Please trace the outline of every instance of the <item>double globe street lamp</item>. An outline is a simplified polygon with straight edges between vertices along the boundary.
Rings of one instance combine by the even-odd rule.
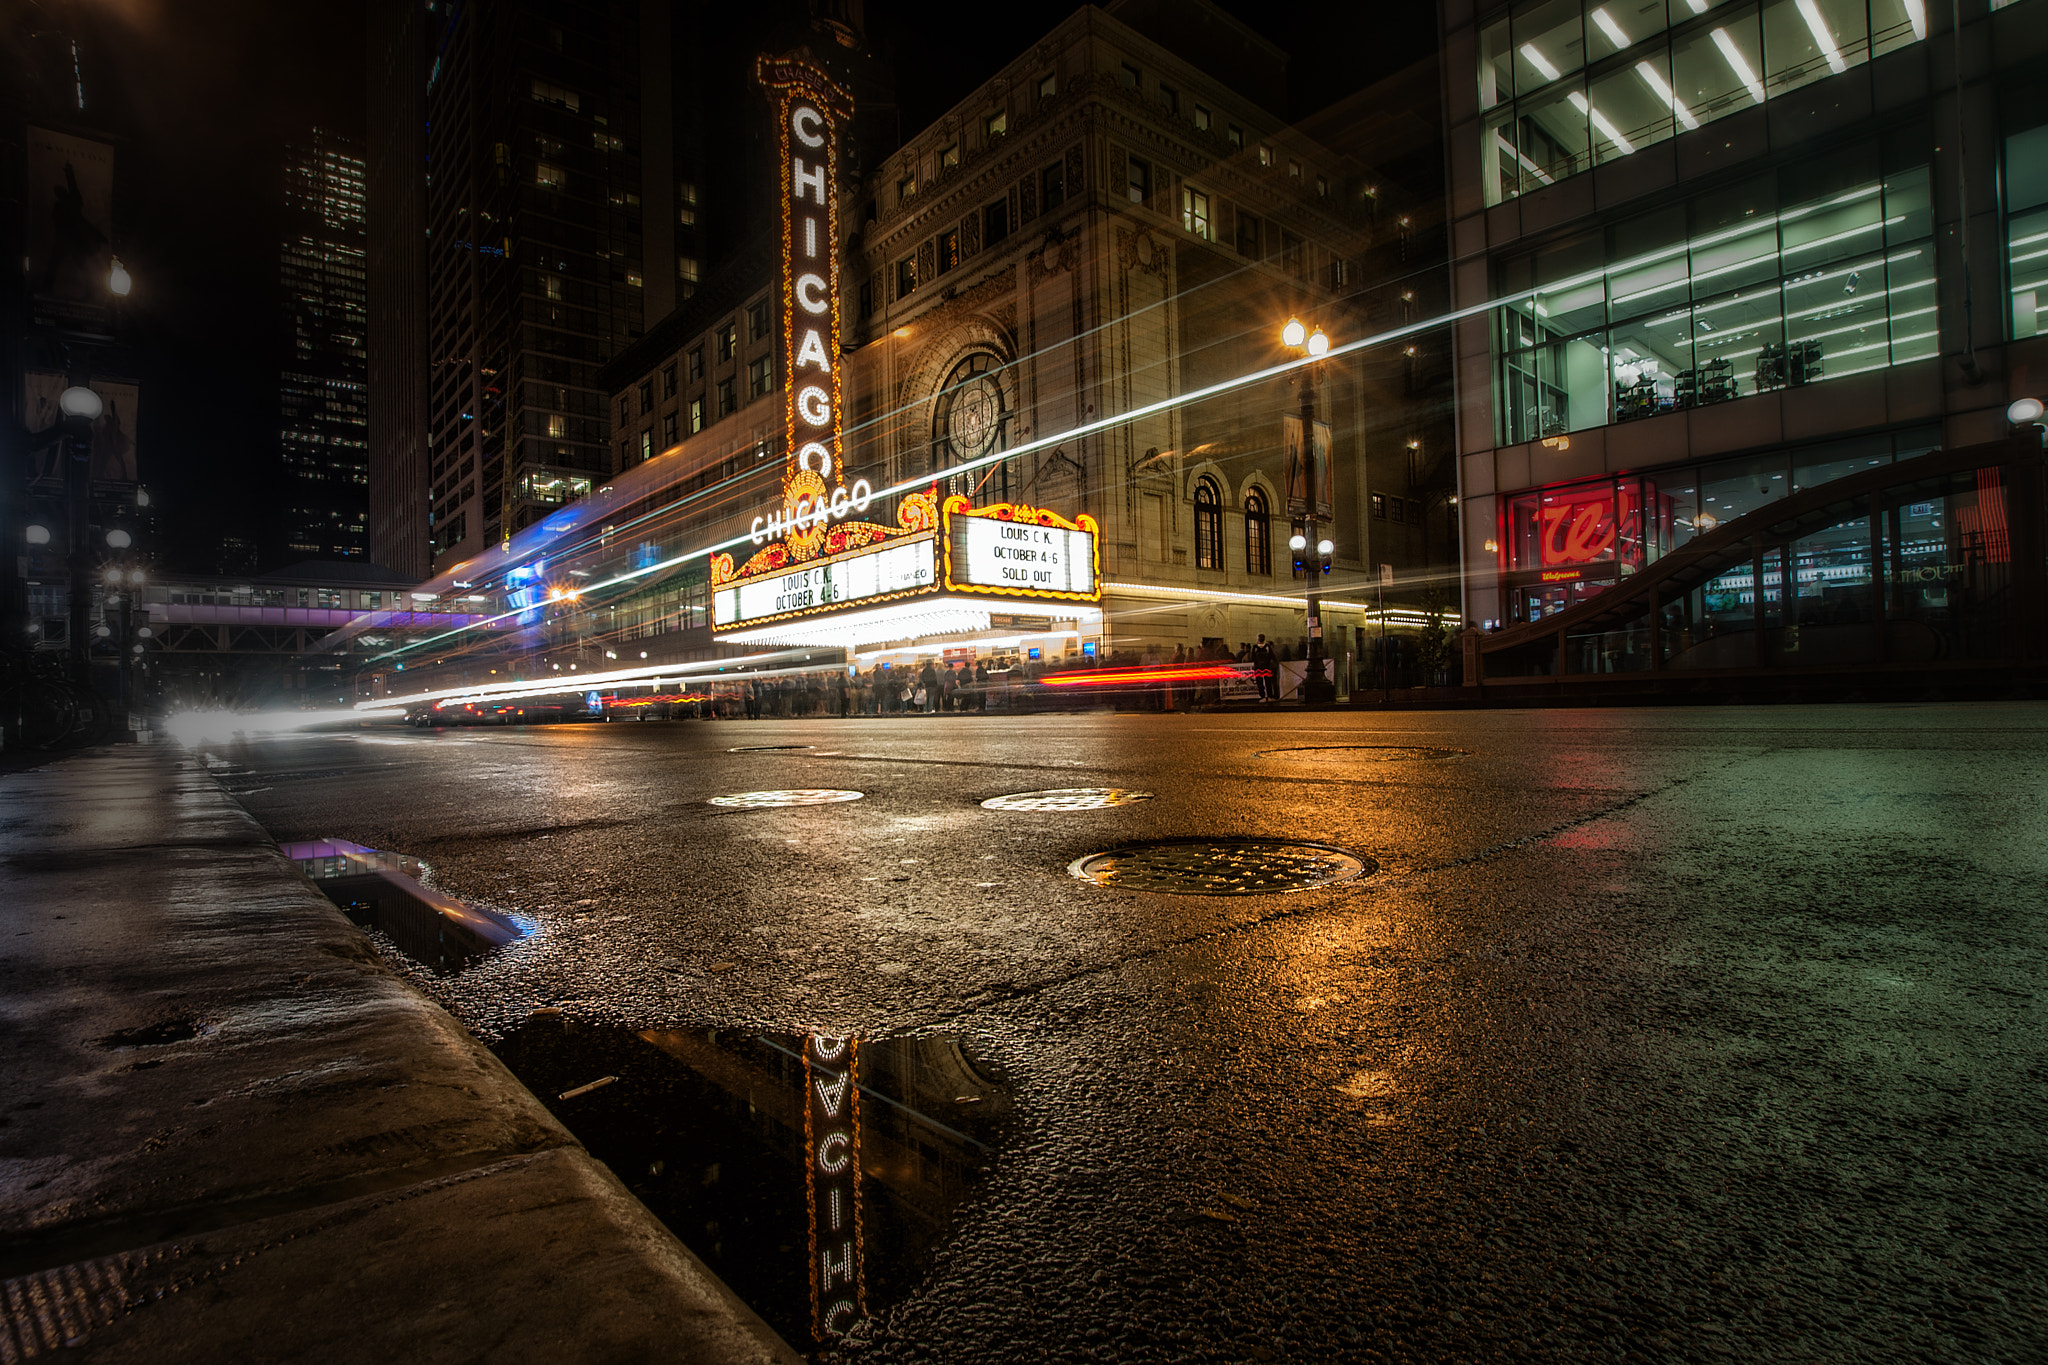
[[[1307,573],[1309,585],[1306,597],[1307,657],[1301,691],[1304,704],[1321,704],[1332,700],[1335,686],[1325,677],[1322,621],[1320,615],[1320,581],[1331,570],[1334,542],[1319,533],[1324,518],[1315,434],[1316,387],[1323,357],[1327,354],[1331,341],[1318,325],[1311,331],[1297,318],[1290,318],[1281,331],[1282,345],[1311,362],[1297,367],[1294,379],[1301,399],[1300,468],[1301,496],[1289,500],[1298,527],[1289,542],[1297,575]],[[1308,552],[1313,541],[1315,556],[1311,561]],[[1290,485],[1295,471],[1289,469]]]

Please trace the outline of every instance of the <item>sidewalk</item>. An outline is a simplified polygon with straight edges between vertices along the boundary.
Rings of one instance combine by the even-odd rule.
[[[668,1361],[792,1365],[799,1359],[573,1139],[483,1046],[381,967],[366,938],[314,889],[211,778],[168,746],[89,751],[32,771],[0,773],[0,1272],[0,1365],[74,1348],[65,1358],[112,1361]]]

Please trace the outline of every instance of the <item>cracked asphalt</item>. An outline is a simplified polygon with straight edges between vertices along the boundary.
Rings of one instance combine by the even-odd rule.
[[[2048,874],[2048,707],[1980,705],[1293,715],[1090,715],[596,724],[494,730],[378,731],[210,745],[217,774],[279,840],[336,836],[426,859],[437,887],[514,915],[530,935],[457,976],[410,976],[490,1042],[550,1009],[581,1025],[958,1037],[1011,1085],[1016,1122],[904,1291],[825,1355],[857,1361],[2036,1360],[2048,1358],[2044,872]],[[1066,870],[1081,856],[1151,839],[1246,837],[1328,842],[1373,862],[1360,880],[1288,894],[1194,897],[1090,885]],[[1093,812],[986,811],[987,796],[1066,787],[1134,787],[1154,798]],[[784,787],[849,789],[862,800],[786,809],[724,810],[709,797]]]

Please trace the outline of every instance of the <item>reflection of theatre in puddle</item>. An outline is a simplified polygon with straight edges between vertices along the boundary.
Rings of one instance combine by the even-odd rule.
[[[803,1163],[810,1332],[820,1342],[837,1338],[868,1312],[870,1294],[882,1302],[904,1289],[986,1159],[1009,1108],[1007,1089],[977,1066],[951,1037],[923,1037],[872,1042],[822,1035],[785,1039],[755,1037],[740,1043],[695,1030],[647,1030],[639,1036],[744,1105],[748,1125],[778,1151]],[[799,1318],[790,1305],[752,1304],[770,1321],[789,1324]]]

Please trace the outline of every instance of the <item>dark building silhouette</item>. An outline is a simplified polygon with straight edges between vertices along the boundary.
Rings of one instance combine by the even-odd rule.
[[[291,554],[338,558],[363,556],[367,548],[367,345],[365,167],[358,143],[316,128],[308,139],[287,148],[284,170],[286,225],[280,251],[280,286],[289,328],[289,352],[279,377],[280,451],[284,480],[285,541]]]
[[[425,205],[426,74],[430,55],[427,6],[420,0],[371,0],[368,23],[366,189],[368,212],[368,541],[371,558],[416,581],[429,573],[427,474],[427,338]]]

